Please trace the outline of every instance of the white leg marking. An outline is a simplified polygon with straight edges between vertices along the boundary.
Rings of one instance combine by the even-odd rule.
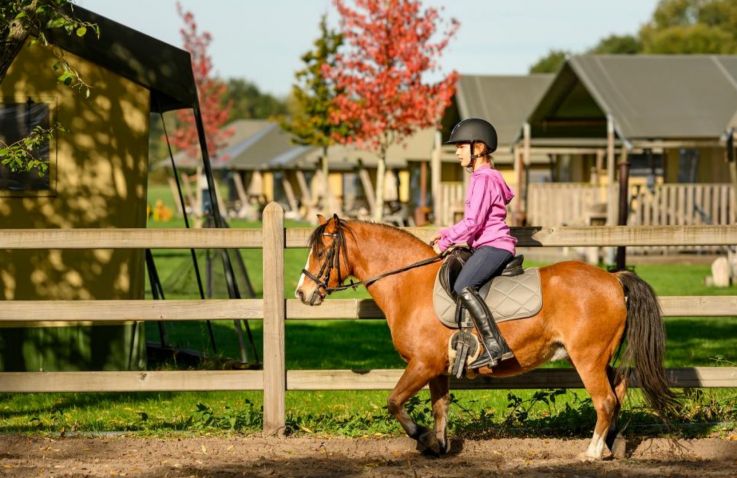
[[[559,345],[554,352],[552,356],[549,360],[550,361],[554,361],[563,360],[568,358],[568,355],[566,349],[561,345]]]
[[[595,432],[587,450],[586,456],[598,459],[602,457],[606,445],[605,443],[605,439],[608,430],[604,430],[602,436],[600,436]]]

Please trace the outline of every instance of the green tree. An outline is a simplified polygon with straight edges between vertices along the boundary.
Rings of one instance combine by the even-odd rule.
[[[49,66],[56,71],[58,81],[89,96],[90,88],[75,69],[68,63],[57,49],[52,48],[47,38],[47,32],[54,30],[64,31],[68,34],[83,37],[92,29],[99,36],[99,28],[94,24],[80,20],[74,14],[73,6],[69,0],[3,0],[0,4],[0,77],[1,84],[14,59],[28,40],[50,49],[58,61]],[[8,144],[0,139],[0,163],[7,166],[14,171],[24,170],[29,171],[35,169],[42,174],[48,166],[45,161],[37,159],[36,152],[43,143],[48,141],[57,132],[62,130],[60,124],[34,128],[28,136]]]
[[[541,58],[534,64],[530,68],[530,73],[555,73],[562,67],[566,59],[570,54],[570,52],[562,50],[550,50],[547,55]]]
[[[597,45],[589,49],[586,53],[601,54],[731,54],[737,53],[737,0],[660,0],[650,20],[642,26],[637,35],[611,35],[600,40]],[[531,67],[530,72],[554,72],[563,64],[567,52],[553,50]]]
[[[321,35],[313,42],[314,48],[301,56],[304,67],[295,73],[295,80],[290,97],[292,108],[290,118],[282,117],[280,123],[285,130],[292,134],[297,144],[316,146],[322,148],[321,164],[323,179],[327,182],[328,174],[328,148],[334,144],[336,136],[346,137],[350,132],[349,122],[336,123],[330,119],[335,108],[334,99],[338,93],[335,83],[325,76],[325,68],[334,66],[337,52],[343,41],[342,35],[328,28],[326,16],[322,15],[319,26]],[[327,183],[324,188],[327,192]]]
[[[223,102],[232,104],[229,117],[230,120],[239,119],[264,119],[281,115],[286,114],[287,110],[287,105],[285,101],[270,94],[262,92],[254,83],[248,80],[239,78],[232,78],[227,81],[227,92],[224,97]]]
[[[639,33],[644,53],[676,54],[703,53],[720,53],[724,54],[737,52],[737,3],[733,0],[661,0],[650,21],[642,27]]]
[[[587,52],[594,54],[636,54],[642,52],[642,45],[638,37],[631,35],[618,35],[614,34],[600,40],[598,44]]]
[[[737,51],[734,39],[731,34],[718,28],[714,28],[701,24],[685,26],[676,26],[661,30],[644,29],[642,33],[644,53],[655,54],[728,54]]]

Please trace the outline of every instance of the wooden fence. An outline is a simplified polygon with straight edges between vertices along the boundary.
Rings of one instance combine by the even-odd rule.
[[[457,214],[463,215],[464,205],[465,190],[463,182],[442,182],[440,191],[439,224],[446,226],[455,223]]]
[[[527,218],[528,224],[533,224],[545,227],[558,226],[584,226],[590,224],[589,219],[593,212],[602,213],[596,210],[598,205],[607,202],[607,189],[583,183],[530,183],[528,189],[528,195]]]
[[[652,190],[644,186],[634,185],[630,187],[631,210],[628,224],[661,226],[672,225],[728,225],[737,223],[737,212],[734,207],[734,190],[730,184],[663,184],[655,186]],[[541,226],[588,225],[587,216],[597,209],[597,205],[605,203],[607,199],[607,188],[581,183],[538,183],[529,185],[528,212],[528,223]]]
[[[283,287],[284,249],[288,247],[305,247],[310,229],[283,229],[283,210],[274,203],[265,209],[263,230],[224,229],[168,230],[109,229],[0,230],[0,249],[216,248],[263,248],[263,270],[274,272],[264,276],[264,299],[136,301],[5,301],[0,309],[0,324],[16,326],[43,323],[147,321],[263,319],[264,367],[262,371],[192,371],[0,372],[0,392],[38,392],[264,390],[264,433],[282,433],[285,423],[285,391],[290,390],[361,390],[392,389],[402,370],[285,370],[284,320],[341,319],[382,319],[381,312],[372,300],[330,300],[319,307],[308,307],[293,299],[286,299]],[[522,228],[514,230],[521,246],[617,246],[680,244],[722,245],[737,243],[737,226],[669,226],[665,227],[573,227]],[[540,369],[521,376],[503,379],[480,378],[473,381],[452,381],[454,389],[582,387],[577,374],[572,369]],[[737,296],[701,297],[679,297],[660,297],[665,316],[733,316],[737,314]],[[668,370],[668,378],[675,387],[737,387],[737,367],[692,367]],[[436,228],[406,228],[426,242],[435,234]]]

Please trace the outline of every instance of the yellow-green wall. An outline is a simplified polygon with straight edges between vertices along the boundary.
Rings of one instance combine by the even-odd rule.
[[[0,228],[72,228],[145,227],[148,160],[149,90],[67,52],[62,54],[92,88],[89,98],[57,83],[56,74],[51,66],[56,60],[48,49],[28,44],[14,61],[0,87],[0,97],[3,102],[51,101],[52,122],[59,122],[65,129],[51,145],[52,191],[50,196],[7,197],[7,193],[0,193]],[[91,250],[0,251],[0,299],[141,299],[144,293],[144,267],[143,250]]]

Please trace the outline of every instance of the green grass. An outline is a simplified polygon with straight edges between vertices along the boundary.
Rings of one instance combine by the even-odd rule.
[[[167,434],[177,431],[212,433],[234,430],[241,433],[259,432],[261,424],[262,393],[258,392],[219,392],[215,393],[172,392],[168,393],[48,394],[0,394],[0,432],[127,431],[148,434]],[[455,391],[449,424],[451,432],[468,436],[487,436],[491,434],[545,436],[590,435],[595,415],[584,391],[575,389],[557,396],[549,391]],[[289,321],[286,326],[286,360],[288,369],[356,369],[401,368],[403,364],[392,345],[385,321]],[[354,436],[402,433],[395,421],[387,417],[385,406],[388,391],[356,391],[330,392],[287,392],[288,425],[291,432]],[[737,360],[737,317],[666,318],[668,345],[666,361],[668,367],[735,365]],[[679,420],[681,433],[704,434],[734,429],[737,422],[737,389],[707,390],[690,393],[684,400],[686,406]],[[737,288],[717,289],[705,287],[702,279],[710,273],[708,265],[661,265],[637,265],[636,272],[653,286],[659,295],[737,295]],[[154,253],[162,283],[182,276],[191,287],[176,293],[165,290],[169,299],[198,298],[187,251],[158,249]],[[204,323],[181,322],[167,324],[168,339],[179,346],[211,353]],[[659,423],[642,405],[638,391],[633,391],[625,407],[631,434],[658,431]],[[288,249],[285,253],[285,290],[288,298],[292,295],[307,255],[306,249]],[[220,356],[239,357],[233,324],[227,320],[213,323]],[[262,293],[261,250],[246,250],[241,252],[257,296]],[[427,423],[431,422],[426,391],[409,404],[413,416]],[[334,294],[333,298],[363,298],[369,296],[363,288]],[[259,354],[262,346],[262,329],[259,320],[250,323]],[[183,227],[181,220],[164,223],[151,223],[148,227]],[[146,330],[149,340],[157,340],[156,324],[147,323]],[[259,227],[258,222],[234,221],[232,227]],[[167,195],[168,188],[156,187],[149,194]],[[286,227],[306,226],[290,221]]]

